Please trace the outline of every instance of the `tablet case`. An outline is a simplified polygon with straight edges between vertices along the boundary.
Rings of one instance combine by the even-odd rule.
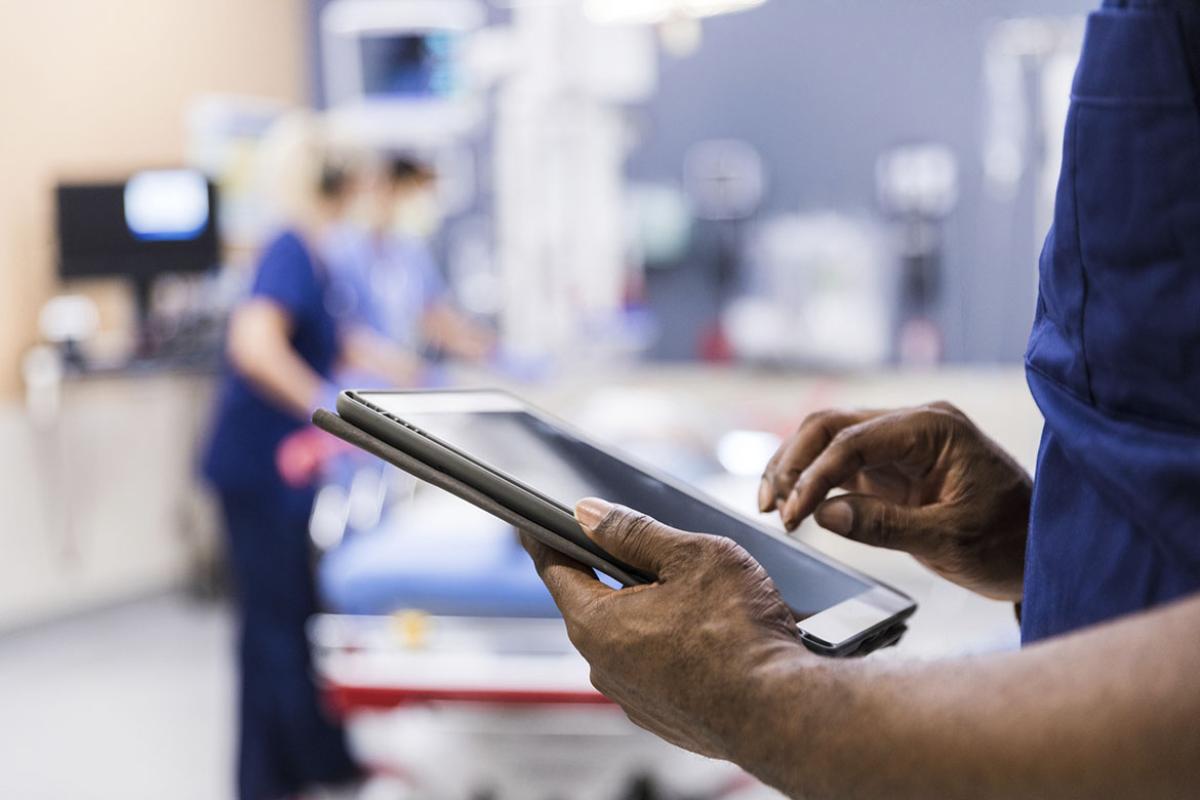
[[[318,409],[311,419],[316,426],[355,447],[376,456],[420,480],[442,489],[487,512],[527,534],[542,544],[568,556],[587,566],[606,573],[628,585],[639,583],[629,575],[576,544],[511,510],[478,490],[447,474],[430,466],[395,448],[349,422],[335,413],[324,409]]]
[[[514,512],[481,492],[451,476],[426,464],[391,446],[332,412],[320,408],[313,415],[313,422],[316,426],[355,447],[378,457],[417,478],[446,491],[508,523],[541,543],[590,567],[612,575],[627,585],[638,583],[611,565],[603,562],[598,557],[568,540]],[[821,653],[838,657],[859,657],[878,649],[889,647],[897,643],[908,628],[902,621],[857,643],[851,648],[835,654]]]

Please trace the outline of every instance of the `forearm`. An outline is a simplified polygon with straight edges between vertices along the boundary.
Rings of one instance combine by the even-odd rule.
[[[258,357],[246,361],[239,365],[239,370],[264,394],[268,395],[294,416],[306,420],[323,387],[323,379],[291,350],[284,348],[273,353],[265,352]]]
[[[1010,654],[919,664],[816,661],[801,654],[763,667],[747,709],[748,720],[730,747],[730,757],[768,783],[796,797],[1181,797],[1193,794],[1200,778],[1200,598]]]
[[[428,308],[424,313],[421,322],[421,331],[426,340],[435,347],[446,350],[452,349],[454,341],[461,328],[457,316],[453,310],[443,303],[436,303]]]
[[[486,358],[495,346],[495,337],[489,330],[474,322],[445,303],[437,303],[425,312],[422,322],[422,332],[430,344],[448,355],[470,361],[478,361]]]
[[[323,386],[323,378],[305,362],[290,345],[287,336],[287,322],[278,311],[259,304],[249,306],[236,312],[231,324],[228,347],[230,359],[235,368],[260,391],[298,418],[306,419]]]
[[[402,386],[412,384],[419,375],[422,366],[419,358],[413,353],[385,339],[368,329],[355,327],[347,331],[344,338],[344,348],[343,357],[344,365],[352,370],[382,378],[395,385]]]

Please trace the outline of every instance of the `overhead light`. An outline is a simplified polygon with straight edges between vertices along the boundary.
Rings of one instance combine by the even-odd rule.
[[[735,430],[726,433],[719,438],[717,445],[717,458],[722,467],[731,474],[741,476],[757,476],[762,473],[763,467],[778,449],[781,443],[780,437],[767,432],[747,430]]]
[[[591,21],[598,24],[657,24],[680,19],[694,19],[747,10],[764,4],[767,0],[584,0],[585,12]]]

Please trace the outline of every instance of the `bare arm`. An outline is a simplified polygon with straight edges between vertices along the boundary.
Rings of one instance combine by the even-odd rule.
[[[1011,654],[931,663],[925,666],[820,662],[801,656],[779,664],[755,689],[755,723],[749,735],[734,742],[733,759],[769,783],[797,797],[986,798],[1195,797],[1200,782],[1200,597]]]
[[[1011,654],[912,664],[833,661],[810,655],[799,641],[794,620],[760,565],[728,539],[678,531],[627,509],[588,499],[575,512],[590,537],[618,558],[659,575],[654,584],[614,592],[572,561],[529,540],[525,543],[564,616],[573,642],[591,666],[592,682],[636,723],[681,746],[736,763],[793,797],[870,798],[1193,797],[1200,779],[1200,597]]]
[[[428,341],[448,354],[472,362],[478,362],[487,358],[496,347],[496,338],[494,333],[461,313],[445,302],[436,304],[425,313],[422,322],[422,330]]]
[[[385,339],[366,327],[354,327],[345,332],[343,344],[343,365],[353,370],[380,377],[397,386],[411,385],[418,377],[422,368],[422,361],[414,354]]]
[[[271,300],[255,298],[235,310],[231,318],[227,348],[231,363],[246,379],[296,417],[307,421],[311,409],[320,397],[324,380],[296,352],[289,341],[293,322],[287,311]]]

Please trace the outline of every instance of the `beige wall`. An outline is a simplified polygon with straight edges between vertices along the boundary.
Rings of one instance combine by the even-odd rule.
[[[190,98],[201,92],[229,92],[300,101],[305,93],[304,36],[304,0],[61,0],[46,2],[0,1],[0,400],[17,391],[20,355],[31,342],[36,311],[53,290],[52,187],[58,178],[114,175],[139,166],[177,164],[185,154],[184,115]]]

